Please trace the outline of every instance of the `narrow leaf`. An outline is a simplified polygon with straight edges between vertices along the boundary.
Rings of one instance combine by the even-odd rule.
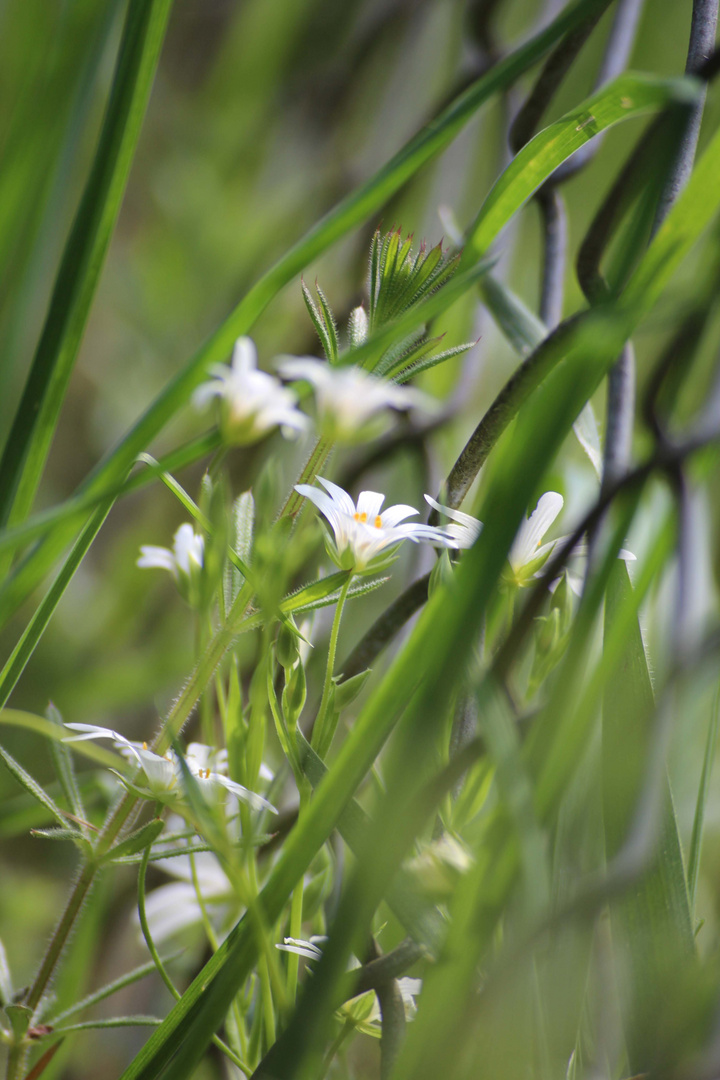
[[[4,748],[0,747],[0,757],[13,777],[40,803],[54,816],[61,826],[66,827],[67,819],[63,812],[44,790],[34,779]]]

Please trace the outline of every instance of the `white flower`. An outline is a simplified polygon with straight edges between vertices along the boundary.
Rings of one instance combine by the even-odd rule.
[[[328,941],[326,936],[313,935],[309,940],[285,937],[282,944],[276,944],[276,949],[296,954],[305,958],[316,961],[320,959],[322,951],[318,944]]]
[[[381,512],[384,495],[370,491],[361,492],[356,505],[346,491],[323,478],[317,477],[326,491],[303,484],[296,486],[295,490],[312,501],[327,519],[334,535],[334,543],[328,546],[328,553],[340,568],[358,573],[371,572],[381,568],[387,564],[399,544],[406,540],[417,542],[424,540],[443,546],[454,546],[454,540],[442,529],[418,523],[403,523],[405,518],[418,513],[413,507],[403,504],[392,506]]]
[[[141,568],[159,568],[169,571],[174,578],[183,597],[193,606],[197,606],[200,598],[200,589],[203,565],[204,541],[202,535],[195,533],[191,524],[185,523],[178,528],[174,536],[173,549],[152,545],[143,545],[140,549],[141,553],[136,565]]]
[[[564,503],[563,497],[558,492],[547,492],[541,496],[535,509],[528,519],[522,522],[509,553],[508,558],[516,583],[522,584],[528,581],[543,564],[559,541],[555,540],[541,546],[541,542],[544,536],[562,510]]]
[[[437,502],[430,496],[425,493],[424,498],[435,510],[451,519],[455,523],[444,526],[444,530],[454,541],[457,548],[463,549],[471,547],[480,534],[483,524],[473,516],[460,511],[449,508]]]
[[[202,409],[214,397],[220,398],[220,429],[225,441],[232,445],[248,445],[256,442],[278,425],[287,439],[308,427],[308,418],[296,408],[297,398],[293,392],[283,387],[276,377],[257,369],[257,352],[250,337],[240,337],[235,344],[231,366],[217,365],[212,370],[214,379],[199,386],[192,397],[195,406]]]
[[[145,743],[132,742],[114,730],[101,726],[79,723],[67,723],[65,727],[81,733],[63,740],[69,742],[93,739],[110,739],[125,757],[135,762],[144,774],[148,787],[137,789],[147,797],[164,801],[182,797],[182,771],[179,761],[169,755],[162,756],[150,750]],[[267,800],[228,778],[221,770],[227,771],[227,755],[225,751],[216,751],[202,744],[192,743],[188,748],[185,761],[191,774],[196,780],[201,781],[201,790],[213,799],[223,797],[228,791],[258,811],[265,809],[277,813],[275,809]]]
[[[436,406],[434,401],[418,390],[401,386],[373,375],[356,366],[334,367],[326,362],[311,357],[282,357],[278,369],[284,378],[308,381],[313,386],[316,400],[319,426],[325,437],[334,442],[356,441],[378,434],[378,425],[370,422],[380,420],[380,415],[390,409],[402,411],[413,409],[433,410]]]
[[[417,1010],[415,999],[420,993],[422,988],[422,979],[409,977],[403,977],[397,980],[405,1011],[406,1020],[411,1020],[415,1017]],[[366,1021],[368,1023],[375,1023],[381,1021],[381,1015],[378,1001],[376,997],[373,1007]]]

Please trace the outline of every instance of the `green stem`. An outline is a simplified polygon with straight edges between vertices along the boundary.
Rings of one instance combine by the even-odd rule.
[[[145,896],[146,890],[146,875],[150,851],[150,844],[143,852],[138,878],[138,912],[142,933],[152,959],[159,974],[167,988],[176,1001],[182,996],[175,986],[159,954],[151,934],[146,914]],[[248,1075],[251,1071],[247,1064],[218,1036],[214,1035],[212,1041],[238,1068]],[[199,897],[199,891],[196,886],[196,891]]]
[[[340,624],[347,595],[352,579],[352,574],[350,571],[346,580],[342,587],[336,607],[330,638],[326,671],[321,702],[313,730],[311,744],[321,757],[325,756],[331,744],[335,729],[332,713],[331,704],[333,688],[333,677]]]
[[[6,1072],[6,1080],[15,1080],[21,1074],[25,1058],[27,1047],[25,1043],[21,1043],[12,1046],[9,1051]]]
[[[314,447],[309,458],[298,479],[297,483],[312,484],[321,468],[332,452],[333,444],[324,438],[320,438]],[[281,519],[287,517],[295,518],[301,507],[303,498],[293,487],[279,515]]]
[[[292,895],[290,915],[289,936],[296,939],[301,938],[302,934],[304,887],[304,875],[301,875]],[[289,1002],[291,1006],[295,1005],[297,994],[299,967],[299,955],[295,953],[288,953],[288,962],[287,985]],[[300,805],[300,815],[304,808],[308,801],[311,789],[305,777],[299,785]]]
[[[46,988],[91,886],[97,869],[94,863],[88,862],[82,868],[62,916],[53,934],[39,970],[24,1000],[24,1004],[35,1011]]]
[[[329,1072],[335,1057],[345,1041],[355,1029],[355,1024],[351,1021],[346,1021],[341,1028],[338,1034],[330,1047],[323,1063],[321,1073],[318,1080],[325,1080]]]

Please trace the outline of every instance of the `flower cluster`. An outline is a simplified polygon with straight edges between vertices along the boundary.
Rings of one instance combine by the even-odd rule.
[[[374,437],[383,429],[386,412],[416,409],[431,411],[437,407],[433,400],[418,390],[404,387],[352,365],[336,366],[314,357],[278,357],[277,370],[286,381],[309,383],[314,390],[318,426],[322,434],[331,441],[351,443]],[[217,365],[212,370],[212,379],[198,387],[192,400],[199,410],[213,402],[217,403],[220,431],[227,445],[244,446],[255,443],[278,427],[286,438],[293,438],[310,427],[310,419],[298,407],[298,395],[275,376],[258,369],[256,348],[250,338],[242,337],[236,342],[231,365]]]

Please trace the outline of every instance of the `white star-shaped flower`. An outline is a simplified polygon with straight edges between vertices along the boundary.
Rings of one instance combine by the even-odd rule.
[[[418,409],[428,412],[437,408],[436,403],[426,395],[413,388],[403,387],[385,379],[379,378],[356,366],[338,367],[312,357],[282,357],[278,366],[279,373],[286,379],[308,381],[314,389],[319,427],[325,437],[334,442],[354,442],[375,436],[383,426],[383,415],[389,410],[403,411]]]
[[[191,524],[185,523],[178,528],[174,536],[173,549],[152,545],[143,545],[140,549],[141,553],[136,566],[143,568],[159,568],[169,571],[175,580],[181,595],[193,606],[198,606],[200,598],[204,550],[204,541],[201,534],[195,533]]]
[[[563,509],[564,499],[559,493],[550,491],[542,495],[530,517],[522,522],[508,555],[508,559],[515,583],[524,585],[540,569],[558,543],[560,538],[542,545],[542,539]]]
[[[67,723],[65,727],[81,734],[65,738],[64,742],[74,742],[92,739],[109,739],[124,756],[137,764],[144,774],[147,785],[146,789],[138,788],[140,792],[148,797],[164,801],[182,797],[182,771],[178,760],[169,754],[162,756],[150,750],[146,744],[131,741],[116,731],[102,726],[79,723]],[[267,800],[228,778],[224,773],[227,769],[227,753],[198,743],[191,743],[186,750],[185,761],[191,774],[200,782],[201,790],[215,800],[229,791],[257,811],[264,809],[277,812]]]
[[[482,530],[482,523],[471,515],[442,505],[429,495],[425,494],[424,498],[436,511],[450,518],[453,523],[444,526],[444,530],[454,541],[454,546],[461,549],[465,549],[472,546]]]
[[[198,387],[193,396],[195,407],[202,408],[215,398],[219,398],[220,412],[220,429],[224,439],[229,445],[249,445],[256,442],[278,425],[287,439],[308,428],[309,419],[296,408],[297,398],[292,391],[284,387],[276,377],[258,369],[255,345],[249,337],[240,337],[235,344],[231,366],[217,365],[212,370],[214,378]]]
[[[406,540],[417,542],[424,540],[441,546],[454,547],[454,541],[444,530],[419,523],[407,523],[404,519],[419,512],[410,505],[400,504],[382,509],[385,495],[370,491],[361,492],[355,505],[349,494],[337,485],[319,476],[318,479],[326,491],[303,484],[297,485],[295,490],[312,501],[326,518],[332,530],[333,539],[327,546],[331,558],[342,569],[362,573],[381,569],[391,560],[399,544]]]

